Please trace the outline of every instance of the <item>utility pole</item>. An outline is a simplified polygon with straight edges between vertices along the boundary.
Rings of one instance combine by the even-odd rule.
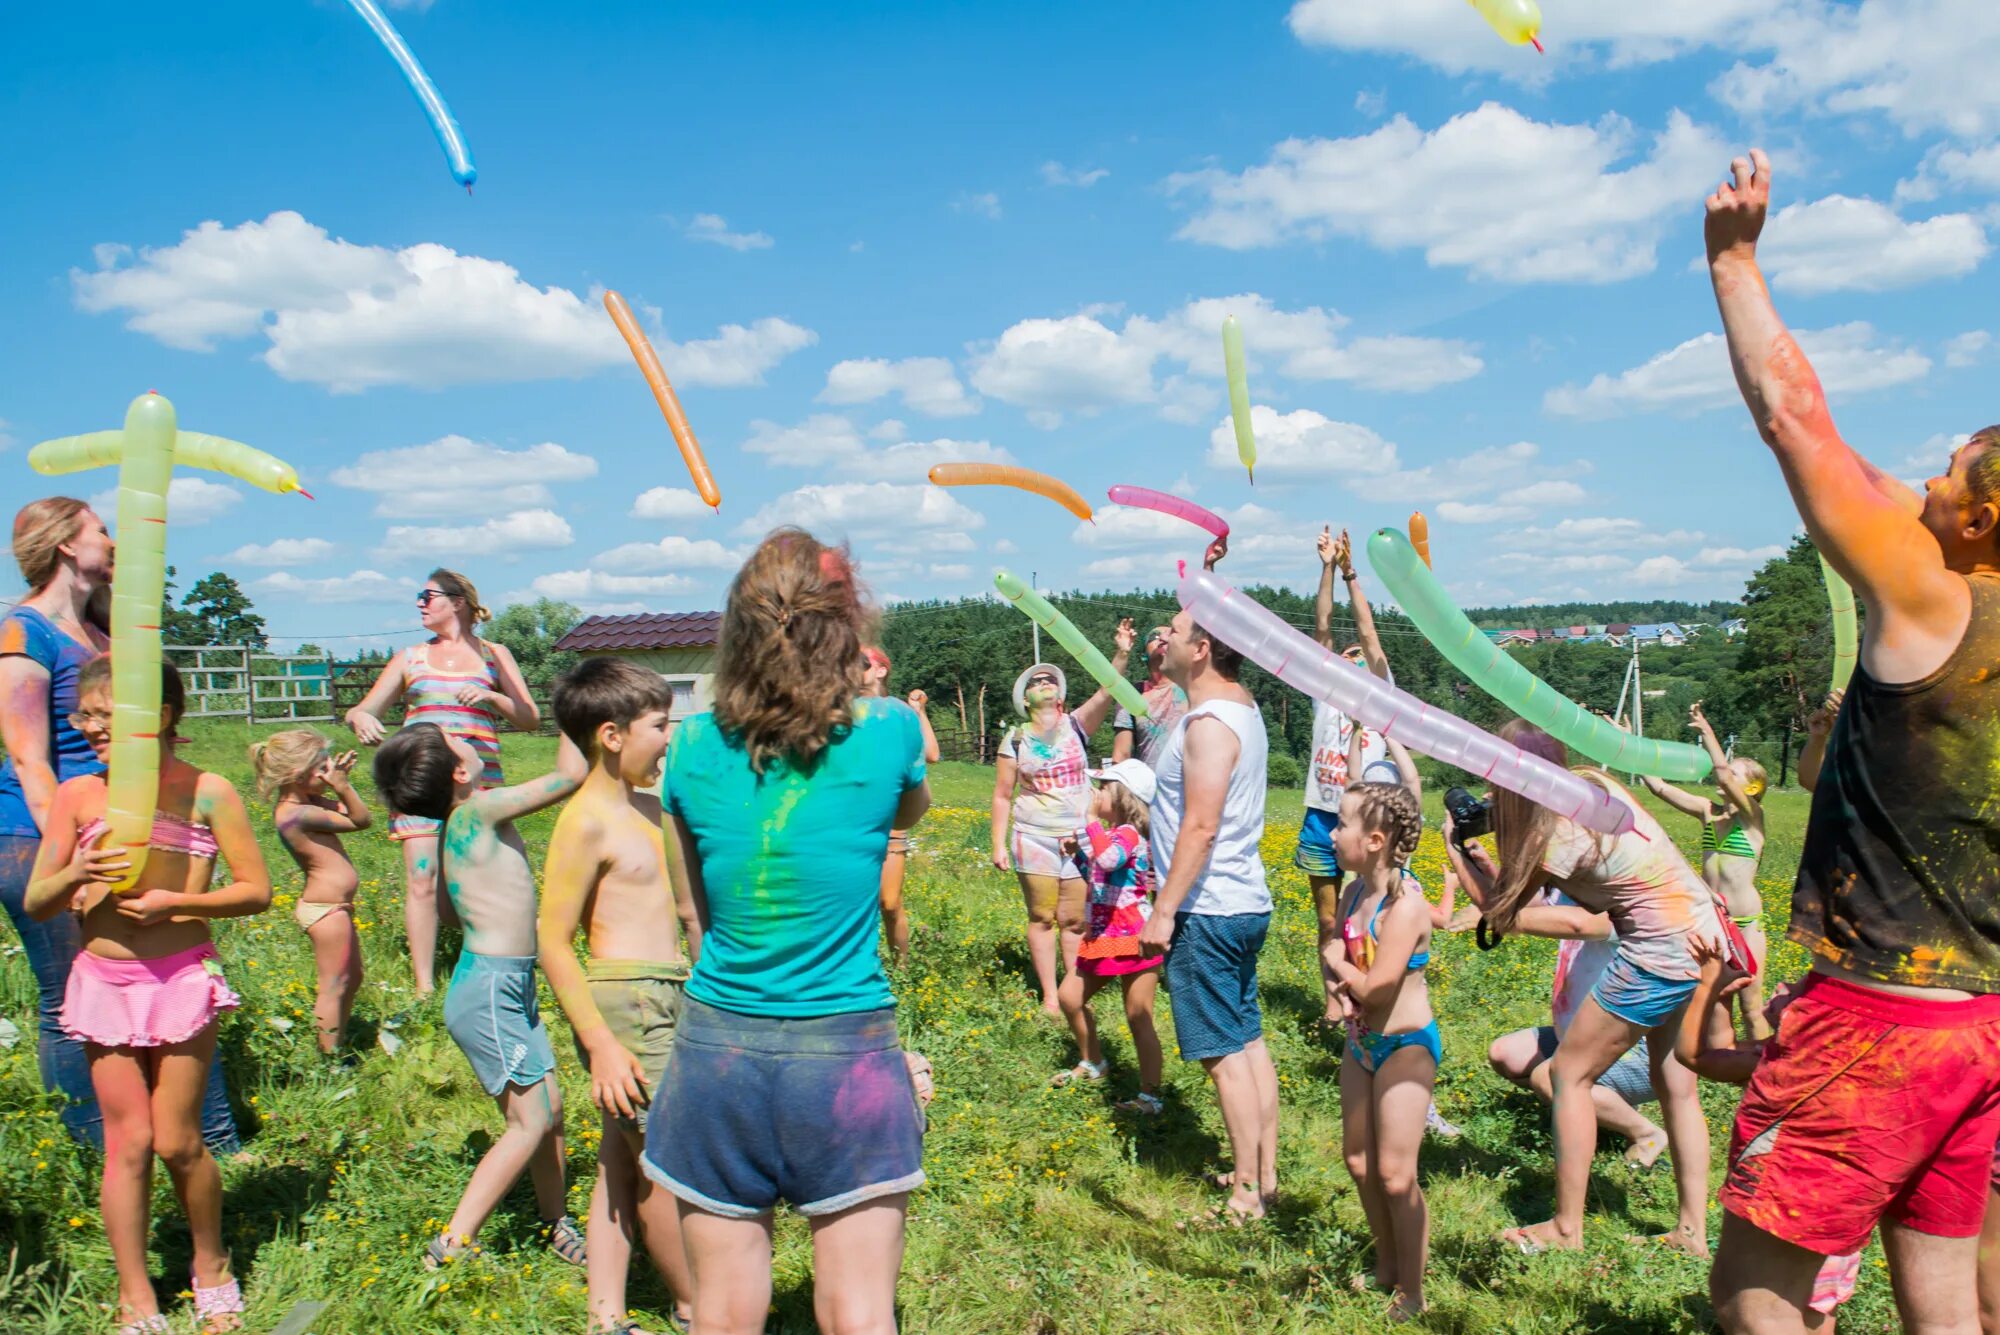
[[[1033,630],[1033,663],[1041,663],[1041,657],[1039,643],[1039,623],[1031,620],[1031,626]],[[1038,572],[1031,571],[1030,587],[1039,592],[1038,583]]]

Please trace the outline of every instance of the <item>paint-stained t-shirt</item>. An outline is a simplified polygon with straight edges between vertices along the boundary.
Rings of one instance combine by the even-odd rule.
[[[2000,993],[2000,751],[2000,575],[1971,575],[1971,619],[1960,645],[1940,668],[1919,681],[1888,686],[1857,665],[1828,744],[1813,804],[1794,896],[1789,936],[1816,956],[1862,976],[1893,984]]]
[[[853,702],[854,724],[835,739],[808,773],[776,760],[758,777],[741,742],[726,738],[711,712],[693,716],[678,724],[665,764],[666,807],[687,825],[694,840],[708,909],[707,932],[686,991],[706,1004],[742,1014],[786,1018],[816,1017],[880,1009],[895,1005],[877,950],[880,878],[893,816],[905,792],[925,782],[922,735],[914,712],[901,701],[863,697]]]

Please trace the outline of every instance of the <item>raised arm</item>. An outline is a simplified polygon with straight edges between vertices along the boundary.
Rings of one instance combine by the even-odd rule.
[[[51,760],[50,725],[51,674],[40,662],[23,654],[0,655],[0,748],[13,762],[25,802],[38,829],[48,830],[50,809],[56,795],[57,779]]]
[[[1641,781],[1648,790],[1667,804],[1683,814],[1706,820],[1710,813],[1713,804],[1705,797],[1690,793],[1656,776],[1640,775]]]
[[[1690,724],[1696,731],[1711,760],[1713,772],[1721,789],[1742,819],[1755,821],[1759,818],[1760,810],[1754,796],[1743,787],[1699,701],[1690,706]]]
[[[1390,676],[1389,664],[1373,619],[1372,611],[1352,564],[1351,542],[1347,531],[1343,530],[1335,546],[1335,554],[1343,580],[1347,585],[1357,626],[1357,635],[1369,670],[1380,679],[1388,680]]]
[[[1816,790],[1828,740],[1844,696],[1844,690],[1835,690],[1830,693],[1822,704],[1807,720],[1808,738],[1797,763],[1797,774],[1800,785],[1809,792]]]
[[[1905,487],[1893,486],[1841,438],[1832,421],[1819,378],[1775,309],[1755,254],[1770,200],[1771,168],[1763,152],[1757,150],[1731,163],[1732,179],[1708,197],[1705,232],[1711,277],[1739,387],[1763,439],[1774,452],[1813,544],[1857,590],[1872,614],[1863,656],[1869,670],[1890,683],[1913,680],[1934,669],[1959,641],[1969,616],[1970,592],[1965,580],[1947,568],[1937,542],[1918,519],[1922,507]]]
[[[1398,771],[1401,783],[1421,802],[1422,792],[1421,775],[1409,751],[1399,740],[1392,736],[1385,736],[1384,740]]]
[[[494,825],[515,820],[569,798],[581,786],[588,773],[588,763],[573,741],[565,734],[560,737],[556,768],[549,774],[518,784],[479,792],[470,800],[483,819]]]
[[[1322,565],[1315,598],[1315,614],[1314,638],[1322,647],[1330,649],[1334,647],[1331,623],[1334,602],[1336,567],[1334,556],[1334,543],[1329,526],[1324,526],[1317,540],[1317,549]]]
[[[313,804],[297,804],[283,823],[283,827],[302,832],[343,835],[367,829],[372,825],[372,813],[353,786],[349,777],[356,755],[352,750],[328,759],[322,772],[341,807],[336,810]]]
[[[1087,737],[1094,734],[1114,708],[1116,702],[1108,689],[1101,687],[1072,713],[1072,717]],[[1131,618],[1122,618],[1114,633],[1114,653],[1109,660],[1117,676],[1124,677],[1135,638],[1135,632]]]
[[[907,702],[916,713],[923,740],[923,753],[926,764],[937,764],[941,758],[941,752],[937,738],[927,712],[928,698],[927,693],[921,690],[913,690],[907,698]]]
[[[1734,1036],[1725,1018],[1717,1024],[1712,1011],[1717,1002],[1727,1005],[1727,998],[1748,984],[1749,976],[1731,967],[1708,942],[1690,942],[1702,971],[1676,1034],[1675,1052],[1678,1060],[1701,1077],[1721,1083],[1748,1085],[1760,1061],[1762,1044],[1756,1042],[1745,1048],[1734,1047]],[[1713,1043],[1715,1034],[1730,1033],[1728,1045]]]

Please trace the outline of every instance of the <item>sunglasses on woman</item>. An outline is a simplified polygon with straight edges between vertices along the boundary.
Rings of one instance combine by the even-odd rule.
[[[419,593],[416,600],[419,607],[427,607],[434,599],[447,599],[457,596],[440,590],[426,589]]]
[[[71,727],[79,731],[92,728],[101,729],[109,729],[112,725],[112,715],[106,712],[86,711],[76,711],[67,715],[67,720]]]

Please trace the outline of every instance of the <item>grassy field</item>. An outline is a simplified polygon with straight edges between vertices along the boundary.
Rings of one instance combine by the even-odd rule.
[[[1049,1091],[1047,1077],[1075,1059],[1064,1032],[1039,1019],[1030,991],[1016,888],[986,863],[989,771],[947,764],[933,772],[939,805],[921,828],[907,889],[916,925],[911,967],[893,976],[906,1041],[933,1058],[939,1079],[925,1157],[931,1184],[914,1197],[900,1300],[905,1330],[946,1333],[1375,1331],[1384,1303],[1349,1291],[1369,1256],[1363,1216],[1339,1156],[1338,1049],[1307,1035],[1320,1006],[1312,913],[1303,877],[1289,866],[1299,793],[1273,791],[1264,849],[1279,904],[1262,969],[1267,1031],[1283,1081],[1282,1200],[1271,1225],[1240,1234],[1187,1235],[1174,1226],[1215,1200],[1198,1176],[1225,1161],[1218,1114],[1201,1069],[1169,1057],[1166,1115],[1140,1123],[1109,1112],[1137,1081],[1115,999],[1101,1008],[1114,1070],[1106,1088]],[[585,1329],[583,1277],[535,1243],[533,1202],[523,1183],[488,1227],[480,1256],[432,1276],[417,1261],[500,1122],[441,1025],[438,1002],[414,1006],[403,949],[397,855],[380,829],[348,841],[362,877],[359,925],[369,974],[356,1011],[357,1066],[322,1061],[312,1040],[312,955],[289,913],[300,879],[252,797],[278,893],[271,913],[219,927],[219,946],[245,1005],[225,1020],[222,1047],[250,1153],[225,1167],[226,1228],[250,1302],[249,1330],[268,1333],[302,1300],[327,1304],[310,1329],[322,1335],[509,1331],[579,1333]],[[1667,1228],[1675,1217],[1670,1172],[1628,1169],[1608,1141],[1595,1166],[1584,1254],[1523,1259],[1493,1241],[1497,1229],[1549,1215],[1552,1141],[1545,1109],[1489,1072],[1485,1045],[1508,1028],[1545,1021],[1553,945],[1516,939],[1482,956],[1468,934],[1436,941],[1429,977],[1446,1044],[1436,1098],[1464,1138],[1427,1144],[1422,1171],[1434,1227],[1428,1328],[1447,1331],[1679,1331],[1711,1328],[1703,1266],[1626,1238]],[[0,1328],[12,1335],[81,1335],[110,1329],[113,1270],[97,1217],[95,1162],[71,1147],[35,1077],[33,984],[17,945],[0,962],[0,1009],[26,1036],[0,1058]],[[545,994],[568,1102],[572,1213],[583,1216],[592,1170],[596,1120],[559,1011]],[[801,1221],[781,1218],[772,1330],[811,1331],[810,1248]],[[1805,811],[1804,794],[1777,793],[1763,881],[1773,939],[1781,934]],[[190,1249],[162,1173],[156,1192],[155,1274],[177,1307]],[[1871,1251],[1843,1329],[1892,1329],[1894,1317],[1878,1252]],[[198,730],[189,758],[247,784],[240,727]],[[522,777],[553,761],[548,739],[508,737],[508,773]],[[641,1263],[631,1293],[642,1323],[659,1330],[665,1294]],[[1734,1091],[1707,1091],[1718,1180]],[[1416,863],[1433,894],[1441,880],[1442,850],[1433,828]],[[1778,945],[1772,970],[1783,978],[1803,969],[1799,951]],[[553,817],[524,823],[538,860]],[[403,1046],[392,1057],[376,1041],[392,1025]],[[1692,848],[1693,824],[1668,816],[1668,826]]]

